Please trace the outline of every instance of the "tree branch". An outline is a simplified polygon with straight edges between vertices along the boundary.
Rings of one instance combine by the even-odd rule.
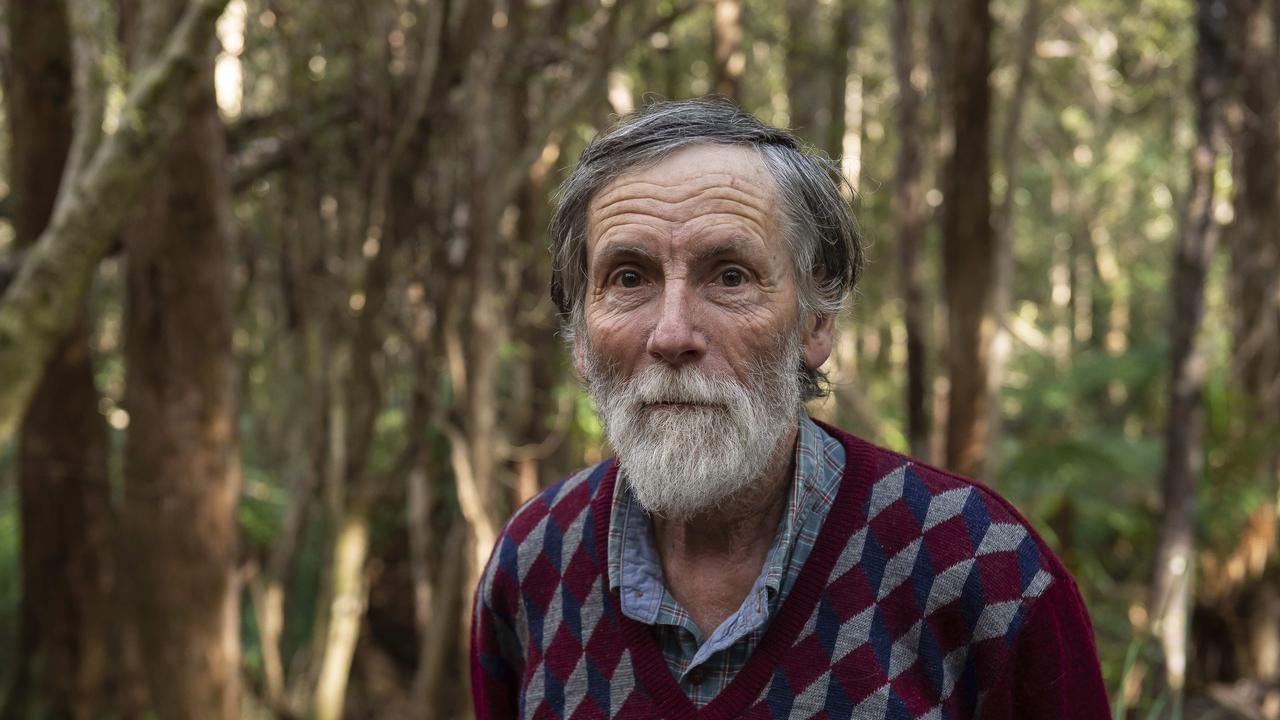
[[[590,91],[598,85],[613,66],[641,40],[669,26],[682,16],[705,2],[705,0],[691,0],[674,8],[670,14],[657,19],[615,43],[599,42],[599,53],[588,55],[580,63],[576,73],[580,78],[553,107],[542,123],[531,131],[528,142],[521,151],[503,178],[493,208],[504,208],[519,189],[528,171],[541,154],[548,138],[555,129],[565,127],[590,96]],[[593,33],[614,33],[625,4],[618,1],[607,16],[592,17]],[[619,49],[611,53],[610,47]]]
[[[335,103],[306,118],[301,126],[276,136],[265,136],[247,142],[241,134],[237,152],[232,153],[231,168],[231,178],[233,193],[239,193],[248,189],[258,180],[272,173],[289,167],[298,155],[309,147],[318,133],[327,128],[347,121],[356,115],[356,107],[348,102],[339,103]]]
[[[391,161],[395,162],[404,155],[409,143],[427,111],[431,98],[431,92],[440,63],[441,39],[448,9],[444,0],[437,0],[430,4],[427,10],[428,17],[425,21],[420,63],[405,113],[398,123],[390,148],[389,157]]]
[[[133,79],[117,132],[103,139],[81,170],[64,179],[49,227],[40,236],[0,304],[0,445],[12,436],[41,377],[46,362],[73,319],[99,262],[124,224],[129,207],[148,182],[182,123],[190,84],[197,75],[226,0],[197,0],[185,13],[159,57]]]

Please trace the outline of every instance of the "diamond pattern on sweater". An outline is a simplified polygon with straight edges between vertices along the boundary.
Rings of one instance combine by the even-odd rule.
[[[995,519],[988,499],[970,485],[933,491],[915,466],[906,464],[885,475],[872,487],[867,507],[867,526],[854,537],[836,561],[826,592],[793,647],[806,653],[825,651],[835,669],[855,659],[864,682],[853,686],[824,674],[807,683],[781,683],[776,676],[766,699],[775,710],[786,705],[782,692],[789,687],[797,691],[791,718],[810,717],[819,705],[813,698],[831,695],[831,688],[838,684],[842,695],[854,699],[853,717],[940,717],[972,660],[971,645],[1011,634],[1025,613],[1025,602],[1039,596],[1053,580],[1043,568],[1038,548],[1026,527],[1012,517]],[[838,619],[834,640],[811,641],[830,634]],[[879,674],[882,681],[867,686]]]
[[[970,485],[939,493],[931,499],[925,521],[921,529],[927,532],[941,523],[959,515],[963,510],[970,496],[974,491]]]
[[[908,465],[902,465],[888,474],[877,482],[873,488],[867,515],[868,520],[874,520],[882,511],[902,497],[902,492]]]
[[[921,539],[917,538],[886,563],[878,594],[877,599],[882,600],[886,597],[902,583],[911,577],[911,571],[916,563],[916,559],[921,547]]]
[[[844,534],[828,551],[806,599],[792,598],[782,606],[793,629],[775,649],[779,663],[741,695],[743,705],[717,705],[738,717],[798,720],[821,718],[967,718],[979,707],[992,664],[1002,662],[1032,603],[1057,581],[1034,534],[987,490],[942,473],[901,461],[891,465],[885,452],[877,462],[888,471],[864,483],[840,508]],[[605,548],[597,546],[609,520],[598,516],[600,486],[610,464],[604,463],[574,476],[526,504],[509,522],[487,568],[477,606],[477,635],[494,637],[475,660],[484,681],[517,687],[518,708],[501,716],[568,719],[663,717],[670,715],[670,697],[660,696],[680,688],[653,675],[654,659],[636,642],[607,585]],[[736,680],[721,692],[733,693]]]
[[[1040,568],[1023,592],[1023,597],[1027,599],[1035,598],[1042,594],[1052,581],[1053,577],[1050,573]]]
[[[828,582],[843,576],[857,564],[861,562],[868,533],[867,528],[862,528],[852,537],[850,541],[842,551],[828,578]]]
[[[793,706],[803,708],[827,706],[828,702],[829,687],[831,683],[831,673],[825,671],[813,682],[809,683],[796,697]]]
[[[1010,552],[1018,550],[1023,540],[1028,537],[1027,531],[1023,526],[1009,523],[990,524],[977,550],[978,555],[986,555],[997,552]]]
[[[618,716],[622,708],[635,693],[634,670],[631,659],[630,651],[625,651],[621,654],[620,659],[612,676],[614,680],[610,687],[611,692],[610,713],[612,717]]]

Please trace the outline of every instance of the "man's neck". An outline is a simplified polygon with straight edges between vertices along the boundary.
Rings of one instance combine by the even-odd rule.
[[[661,563],[666,587],[676,598],[706,638],[737,609],[749,593],[764,564],[786,506],[798,427],[779,444],[766,470],[750,489],[739,494],[729,503],[693,516],[680,518],[653,517],[653,535]]]

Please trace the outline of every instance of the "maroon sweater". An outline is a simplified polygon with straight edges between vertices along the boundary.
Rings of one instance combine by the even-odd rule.
[[[827,428],[845,443],[848,458],[841,489],[796,585],[778,610],[752,657],[721,693],[699,712],[676,683],[648,627],[622,615],[616,594],[608,590],[606,567],[608,515],[617,469],[612,460],[587,469],[544,491],[518,511],[505,527],[478,589],[473,616],[471,668],[476,718],[770,718],[781,720],[820,718],[1109,718],[1090,622],[1073,579],[1013,507],[986,487]]]

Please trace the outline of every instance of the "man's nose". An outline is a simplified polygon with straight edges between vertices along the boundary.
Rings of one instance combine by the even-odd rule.
[[[648,340],[647,351],[654,358],[671,365],[680,365],[695,361],[706,352],[706,342],[704,336],[695,323],[693,303],[695,302],[687,285],[676,281],[665,286],[660,302],[660,316]]]

